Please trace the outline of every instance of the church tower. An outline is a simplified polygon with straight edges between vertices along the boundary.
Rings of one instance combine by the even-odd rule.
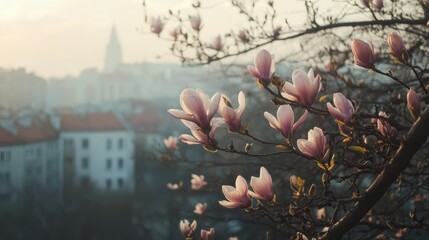
[[[122,62],[122,51],[120,43],[117,34],[116,30],[115,25],[113,25],[111,30],[110,39],[106,49],[106,53],[105,57],[104,64],[103,72],[107,73],[111,73],[116,71],[121,64]]]

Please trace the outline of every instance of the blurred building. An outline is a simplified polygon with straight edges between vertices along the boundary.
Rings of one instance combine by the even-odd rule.
[[[79,114],[73,113],[65,114],[61,115],[61,121],[60,128],[61,132],[60,141],[60,150],[61,158],[64,162],[64,177],[65,197],[69,192],[70,188],[80,187],[101,190],[115,190],[134,191],[134,134],[120,118],[113,113],[100,113],[83,113]]]
[[[58,132],[45,114],[40,116],[2,116],[0,120],[0,200],[9,201],[14,201],[27,194],[32,194],[48,196],[51,198],[60,199],[62,188],[62,173],[61,169],[62,165],[58,149]]]

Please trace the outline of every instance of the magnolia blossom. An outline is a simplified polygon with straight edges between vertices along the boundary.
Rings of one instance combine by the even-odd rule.
[[[201,190],[206,184],[207,186],[207,182],[204,181],[204,177],[203,175],[199,175],[199,176],[195,174],[192,174],[191,184],[191,188],[194,190]]]
[[[250,39],[249,38],[246,31],[244,30],[240,30],[238,34],[238,38],[241,42],[246,43],[248,43]]]
[[[201,236],[202,240],[214,240],[215,231],[214,228],[212,228],[208,231],[202,229],[201,232]]]
[[[173,109],[169,109],[168,111],[173,117],[184,120],[189,121],[194,123],[200,127],[205,130],[210,129],[211,125],[211,120],[215,114],[217,112],[221,96],[221,94],[219,93],[214,94],[211,99],[202,91],[198,89],[187,88],[182,91],[179,98],[181,106],[183,110]]]
[[[249,74],[258,79],[267,82],[269,82],[275,70],[275,63],[272,58],[272,55],[267,50],[263,49],[263,50],[259,51],[254,60],[254,67],[249,65],[247,67]]]
[[[278,108],[277,113],[277,119],[271,114],[267,112],[264,112],[264,116],[268,121],[271,127],[278,130],[286,139],[290,139],[298,128],[303,124],[307,117],[308,113],[306,110],[304,113],[296,123],[295,122],[294,112],[293,111],[290,105],[282,105]]]
[[[171,190],[177,190],[179,187],[179,185],[177,184],[168,183],[167,185],[167,189],[168,188]]]
[[[388,35],[388,43],[391,54],[392,54],[397,57],[402,59],[402,55],[405,50],[405,46],[403,41],[402,39],[397,33],[393,32]]]
[[[373,4],[375,11],[381,11],[381,9],[382,9],[384,5],[383,0],[373,0]]]
[[[318,220],[324,219],[326,216],[325,208],[320,208],[322,209],[318,209],[316,216]]]
[[[233,208],[245,208],[250,206],[251,204],[251,200],[248,194],[248,186],[246,181],[243,177],[239,175],[236,179],[235,183],[236,187],[235,188],[231,186],[227,185],[223,185],[222,187],[222,191],[224,195],[227,200],[218,201],[223,207],[232,209]]]
[[[306,236],[299,232],[298,231],[295,239],[296,240],[308,240],[308,238]]]
[[[151,32],[152,32],[159,35],[163,30],[165,25],[165,22],[164,24],[160,17],[156,18],[152,18],[151,20],[150,29],[151,27]]]
[[[421,105],[420,100],[418,96],[413,89],[410,89],[407,94],[407,105],[409,110],[413,116],[413,117],[417,119],[419,117],[421,110]]]
[[[195,205],[194,213],[198,214],[199,215],[203,215],[205,212],[207,208],[207,203],[199,203]]]
[[[172,136],[170,136],[166,139],[164,139],[164,144],[167,149],[173,150],[177,148],[177,138]]]
[[[195,123],[182,120],[183,124],[188,127],[191,131],[192,135],[186,134],[184,134],[180,135],[178,139],[187,144],[192,145],[197,144],[201,144],[209,150],[216,150],[217,143],[214,137],[215,132],[218,127],[224,124],[224,120],[220,118],[213,118],[210,122],[210,130],[207,135],[202,131],[201,131],[200,127],[196,124]]]
[[[269,201],[273,200],[274,196],[273,190],[272,187],[272,180],[271,176],[268,172],[264,167],[260,167],[260,175],[261,176],[257,177],[252,176],[250,182],[251,188],[252,186],[253,191],[248,191],[249,195],[254,198],[262,200]]]
[[[192,16],[190,19],[191,26],[194,30],[199,31],[201,30],[203,26],[201,25],[202,21],[200,15],[194,15],[196,16]]]
[[[330,103],[327,103],[327,106],[328,110],[333,117],[339,121],[343,123],[347,124],[351,123],[352,117],[355,111],[354,107],[350,100],[349,100],[341,93],[334,93],[333,98],[333,100],[335,107]],[[340,130],[343,132],[347,132],[347,130],[345,126],[341,124],[339,124]]]
[[[369,7],[369,0],[360,0],[361,4],[366,7]]]
[[[383,136],[387,138],[395,133],[396,133],[396,129],[389,124],[388,122],[383,119],[378,118],[376,121],[377,125],[377,129]],[[386,118],[390,117],[385,113],[386,112],[381,111],[379,112],[379,116]]]
[[[308,74],[301,70],[294,70],[292,74],[292,84],[286,81],[283,87],[284,94],[283,92],[282,95],[289,100],[297,102],[301,105],[309,107],[313,104],[318,93],[322,87],[321,79],[320,75],[315,76],[313,69],[310,69]]]
[[[244,94],[241,90],[238,96],[238,100],[239,106],[236,110],[231,107],[231,101],[227,97],[223,95],[219,105],[218,114],[223,118],[225,122],[228,126],[230,131],[233,132],[239,132],[241,127],[241,119],[244,112],[246,103],[245,102],[245,96]]]
[[[181,219],[179,226],[180,226],[180,230],[182,233],[184,237],[188,237],[192,235],[196,229],[197,227],[197,222],[195,220],[191,223],[186,219],[182,220]]]
[[[354,60],[356,65],[366,68],[370,69],[374,67],[374,64],[376,60],[374,52],[374,48],[372,44],[373,43],[368,43],[359,39],[354,39],[351,44],[352,52],[354,56]]]
[[[223,44],[222,39],[220,35],[217,35],[213,40],[211,47],[216,50],[219,51],[221,51],[223,48]]]
[[[308,140],[304,139],[298,139],[297,142],[298,149],[303,153],[318,160],[322,160],[328,152],[328,147],[326,143],[326,138],[323,133],[322,129],[321,129],[317,127],[312,128],[314,129],[309,130],[308,135]]]
[[[171,35],[175,41],[179,35],[181,31],[181,29],[179,25],[178,27],[176,27],[170,30],[169,35],[170,33],[170,37]]]

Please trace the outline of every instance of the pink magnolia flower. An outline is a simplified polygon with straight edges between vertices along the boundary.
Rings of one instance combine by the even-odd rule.
[[[199,31],[201,30],[203,26],[202,24],[202,20],[200,16],[201,15],[194,15],[196,16],[192,16],[190,19],[191,26],[194,30]]]
[[[231,107],[231,104],[230,99],[223,95],[222,98],[223,98],[220,102],[218,111],[219,115],[223,118],[225,122],[228,126],[230,131],[233,132],[239,132],[241,127],[241,119],[244,112],[246,103],[245,100],[245,96],[244,94],[241,90],[238,96],[238,100],[239,106],[236,110]]]
[[[326,217],[326,213],[325,208],[320,208],[322,209],[318,209],[317,214],[316,216],[318,220],[324,219]]]
[[[318,160],[322,160],[328,152],[328,147],[326,143],[326,138],[323,133],[322,129],[321,129],[317,127],[312,128],[314,129],[309,130],[308,135],[308,140],[304,139],[298,139],[297,142],[298,149],[303,153]]]
[[[380,12],[384,5],[383,0],[373,0],[373,2],[374,10]]]
[[[214,228],[212,228],[208,231],[202,229],[201,232],[201,236],[202,240],[214,240],[215,231]]]
[[[191,184],[191,188],[194,190],[201,190],[206,184],[207,186],[207,182],[204,181],[204,177],[203,175],[199,175],[199,176],[195,174],[192,174]]]
[[[182,220],[181,219],[179,226],[180,226],[180,230],[182,233],[184,237],[188,237],[192,235],[196,229],[197,227],[197,222],[195,220],[191,223],[186,219]]]
[[[179,187],[179,185],[177,184],[168,183],[167,185],[167,189],[168,188],[171,190],[177,190]]]
[[[354,60],[356,65],[366,68],[370,69],[374,67],[375,59],[374,48],[372,44],[373,43],[368,43],[359,39],[354,39],[351,44],[352,52],[354,56]]]
[[[249,38],[247,32],[244,30],[240,30],[238,34],[238,38],[240,41],[244,43],[248,43],[250,39]]]
[[[378,234],[375,238],[377,240],[384,240],[385,238],[385,234],[383,233]]]
[[[418,96],[413,89],[409,89],[408,93],[407,94],[407,105],[409,110],[415,119],[417,119],[419,116],[421,112],[421,105],[420,100]]]
[[[249,65],[247,67],[249,74],[258,79],[267,82],[270,80],[275,70],[275,63],[272,58],[272,55],[267,50],[263,49],[263,50],[259,51],[254,60],[254,67]]]
[[[216,150],[217,143],[214,137],[215,132],[219,126],[223,125],[224,124],[224,120],[220,118],[213,118],[211,121],[210,126],[210,130],[207,134],[202,131],[201,131],[200,127],[196,124],[195,123],[182,120],[183,124],[188,127],[191,131],[192,135],[186,134],[184,134],[180,135],[178,139],[179,139],[183,142],[190,145],[198,144],[202,144],[207,150],[212,150],[212,151]]]
[[[175,41],[178,37],[181,31],[181,29],[179,25],[178,27],[176,27],[172,29],[171,29],[169,33],[172,38],[173,36],[173,38]]]
[[[164,24],[160,17],[156,18],[152,18],[151,21],[151,26],[150,24],[151,32],[152,32],[158,35],[163,31],[165,24],[165,22]]]
[[[217,36],[213,39],[213,41],[211,47],[216,50],[219,51],[221,51],[223,48],[223,44],[222,39],[220,35],[219,35]]]
[[[272,201],[274,197],[274,195],[272,187],[272,180],[271,176],[268,172],[264,167],[260,167],[260,175],[258,178],[253,176],[251,177],[250,184],[253,190],[253,191],[249,190],[248,192],[251,197],[262,200],[268,201]]]
[[[369,7],[369,0],[360,0],[361,4],[366,7]]]
[[[199,203],[195,205],[194,213],[198,214],[199,215],[203,215],[205,212],[207,208],[207,203]]]
[[[297,129],[303,124],[307,117],[308,113],[306,110],[304,113],[296,123],[294,122],[295,120],[294,113],[290,105],[282,105],[278,108],[277,113],[277,119],[271,114],[267,112],[264,112],[264,116],[268,121],[271,127],[278,130],[286,139],[291,139],[291,138]]]
[[[383,119],[378,118],[376,121],[377,123],[377,129],[383,136],[387,138],[392,135],[396,133],[396,129],[389,124],[388,122]],[[385,112],[381,111],[379,112],[379,116],[381,116],[385,118],[387,118],[389,117]]]
[[[405,47],[404,43],[402,39],[397,33],[393,32],[388,35],[388,43],[390,50],[391,54],[401,59],[402,59],[402,55],[405,49]]]
[[[172,136],[170,136],[166,139],[164,139],[164,144],[167,149],[173,150],[177,148],[177,138]]]
[[[219,93],[214,94],[211,99],[205,93],[198,89],[187,88],[182,91],[179,98],[181,106],[183,110],[173,109],[169,109],[168,111],[172,116],[176,118],[181,119],[192,122],[199,126],[204,130],[210,129],[210,122],[216,112],[217,112],[221,96],[221,94]]]
[[[402,238],[406,232],[407,230],[407,228],[402,228],[398,230],[395,235],[396,238]]]
[[[350,100],[349,100],[341,93],[334,93],[333,98],[333,100],[335,107],[330,103],[327,103],[327,106],[328,110],[333,117],[338,120],[342,122],[347,124],[351,123],[352,117],[355,111],[354,107]],[[341,126],[343,125],[340,125],[340,129],[343,130]]]
[[[232,209],[233,208],[245,208],[250,206],[251,204],[251,200],[248,194],[248,186],[246,181],[243,177],[239,175],[236,179],[235,183],[236,187],[235,188],[231,186],[227,185],[223,185],[222,187],[222,191],[224,195],[227,200],[225,200],[219,201],[219,204],[226,208]]]
[[[313,69],[310,69],[308,74],[301,70],[294,70],[292,74],[292,80],[293,86],[290,82],[285,82],[283,89],[284,93],[281,94],[286,98],[292,101],[298,102],[300,104],[304,106],[309,107],[314,103],[316,97],[322,86],[321,79],[320,75],[315,76]]]

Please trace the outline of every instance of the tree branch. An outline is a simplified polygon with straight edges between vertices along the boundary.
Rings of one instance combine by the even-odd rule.
[[[320,238],[323,240],[338,240],[358,223],[377,202],[382,198],[384,194],[399,176],[401,172],[405,170],[408,165],[415,154],[426,141],[429,135],[429,108],[427,107],[426,109],[412,127],[406,136],[397,152],[383,171],[367,190],[360,200],[356,204],[340,221],[333,225],[327,233]]]

